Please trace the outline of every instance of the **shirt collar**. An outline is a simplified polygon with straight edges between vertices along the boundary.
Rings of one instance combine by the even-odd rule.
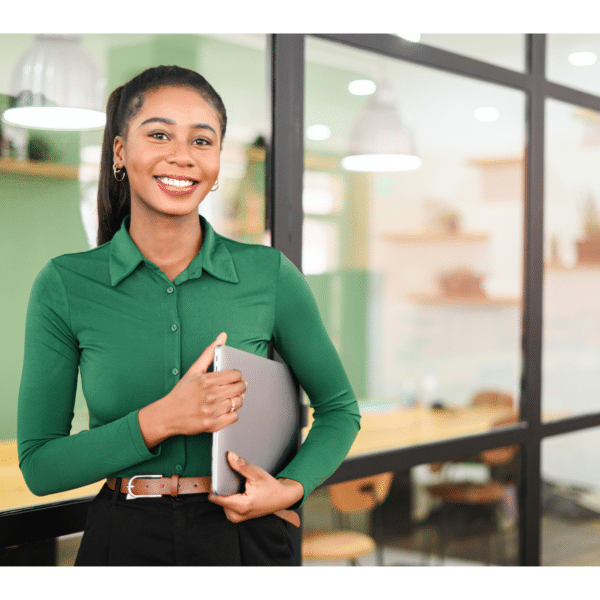
[[[201,250],[184,271],[177,276],[173,283],[179,284],[189,279],[199,278],[204,270],[215,278],[228,282],[238,283],[239,281],[232,256],[223,238],[216,232],[201,214],[200,219],[203,232],[203,240]],[[133,272],[141,262],[146,262],[151,265],[153,264],[146,260],[129,235],[128,230],[130,217],[126,216],[121,226],[112,238],[109,262],[110,281],[113,287]]]

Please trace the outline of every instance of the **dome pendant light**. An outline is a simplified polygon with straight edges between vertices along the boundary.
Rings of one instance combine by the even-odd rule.
[[[394,104],[393,94],[387,86],[381,86],[370,99],[365,109],[360,115],[350,135],[349,150],[349,155],[342,160],[342,165],[346,170],[368,172],[389,172],[413,170],[421,167],[421,159],[416,155],[410,132],[400,116]]]
[[[102,128],[106,120],[103,108],[105,83],[98,68],[81,46],[79,38],[73,35],[51,35],[41,34],[36,36],[31,47],[27,49],[16,64],[11,81],[12,108],[7,109],[1,117],[4,122],[22,127],[55,130],[78,130]]]

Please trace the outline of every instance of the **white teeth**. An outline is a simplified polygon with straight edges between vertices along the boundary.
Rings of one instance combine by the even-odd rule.
[[[158,179],[165,184],[178,187],[187,187],[192,185],[195,183],[191,180],[179,180],[163,177],[158,177]]]

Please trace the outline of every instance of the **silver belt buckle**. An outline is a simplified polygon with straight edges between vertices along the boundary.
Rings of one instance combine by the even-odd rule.
[[[159,479],[163,476],[154,474],[152,475],[137,475],[130,478],[127,485],[127,494],[126,499],[129,500],[138,498],[142,497],[147,498],[158,498],[162,496],[161,494],[147,494],[137,495],[132,492],[134,479]]]

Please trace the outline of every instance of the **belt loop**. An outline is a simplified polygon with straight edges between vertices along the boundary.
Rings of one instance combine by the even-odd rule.
[[[121,487],[122,478],[117,477],[116,480],[115,484],[115,488],[113,492],[111,502],[111,506],[112,508],[116,508],[117,502],[118,500]]]
[[[171,497],[176,498],[178,495],[178,493],[179,475],[175,474],[171,476],[171,486],[170,493]]]

